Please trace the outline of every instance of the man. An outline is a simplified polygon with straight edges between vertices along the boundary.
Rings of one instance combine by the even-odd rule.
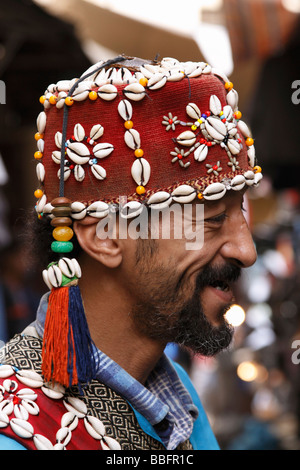
[[[0,444],[3,448],[56,449],[116,449],[131,450],[218,449],[217,444],[201,404],[185,372],[164,355],[167,342],[175,342],[199,354],[211,356],[229,346],[233,331],[224,319],[224,314],[233,301],[233,283],[238,279],[241,269],[253,265],[257,256],[243,212],[243,196],[248,186],[257,185],[261,177],[261,169],[256,164],[253,140],[238,108],[238,96],[228,78],[205,63],[182,62],[169,58],[154,62],[121,56],[109,62],[96,64],[78,79],[63,81],[50,85],[40,100],[44,107],[37,120],[37,175],[42,186],[37,191],[35,246],[39,257],[50,255],[42,275],[51,292],[42,298],[35,323],[11,340],[2,351],[1,362]]]

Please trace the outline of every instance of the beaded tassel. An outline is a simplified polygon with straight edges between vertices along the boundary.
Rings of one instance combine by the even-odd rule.
[[[95,360],[93,354],[93,343],[91,339],[85,315],[78,283],[81,273],[78,262],[74,259],[70,259],[63,256],[58,262],[51,263],[43,273],[44,280],[51,289],[48,305],[43,342],[43,352],[42,371],[46,380],[58,382],[67,387],[79,383],[88,383],[95,375]],[[53,233],[54,240],[51,245],[52,251],[63,255],[73,250],[73,244],[70,240],[73,236],[73,231],[70,226],[72,222],[70,217],[71,209],[71,201],[64,197],[58,197],[50,203],[53,207],[52,213],[55,217],[51,220],[51,224],[54,228]]]

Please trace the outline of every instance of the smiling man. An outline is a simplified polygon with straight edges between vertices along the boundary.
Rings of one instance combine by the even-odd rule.
[[[198,397],[186,373],[163,353],[168,342],[175,342],[199,355],[212,356],[229,346],[233,331],[224,318],[224,314],[233,302],[233,284],[239,278],[241,270],[255,263],[256,253],[243,212],[243,197],[248,186],[258,185],[262,171],[256,164],[253,140],[238,108],[238,95],[225,75],[204,63],[182,62],[169,58],[156,62],[122,56],[106,63],[100,62],[84,73],[80,79],[66,80],[50,85],[40,100],[44,107],[37,119],[37,174],[41,187],[36,191],[35,250],[45,263],[43,277],[50,291],[42,298],[35,322],[9,342],[0,353],[0,442],[1,448],[56,449],[116,449],[131,450],[218,449],[217,443]]]

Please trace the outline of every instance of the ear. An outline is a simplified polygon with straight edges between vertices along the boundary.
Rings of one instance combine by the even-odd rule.
[[[111,268],[116,268],[122,263],[122,252],[121,245],[116,237],[108,237],[104,239],[99,238],[97,234],[97,226],[100,220],[96,220],[92,217],[86,217],[82,220],[73,223],[73,228],[80,246],[89,256],[103,264],[105,266]]]

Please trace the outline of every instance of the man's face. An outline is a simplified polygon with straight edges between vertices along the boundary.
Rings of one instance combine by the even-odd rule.
[[[240,275],[241,269],[252,265],[256,259],[256,251],[243,212],[243,192],[231,192],[221,200],[204,204],[204,217],[199,228],[204,230],[204,246],[196,250],[186,250],[186,240],[181,239],[137,240],[135,275],[129,280],[136,299],[135,305],[131,313],[135,328],[141,333],[162,343],[175,342],[190,348],[196,353],[211,356],[228,346],[232,337],[232,329],[225,321],[224,314],[233,302],[232,286]],[[192,222],[199,225],[199,219]]]

